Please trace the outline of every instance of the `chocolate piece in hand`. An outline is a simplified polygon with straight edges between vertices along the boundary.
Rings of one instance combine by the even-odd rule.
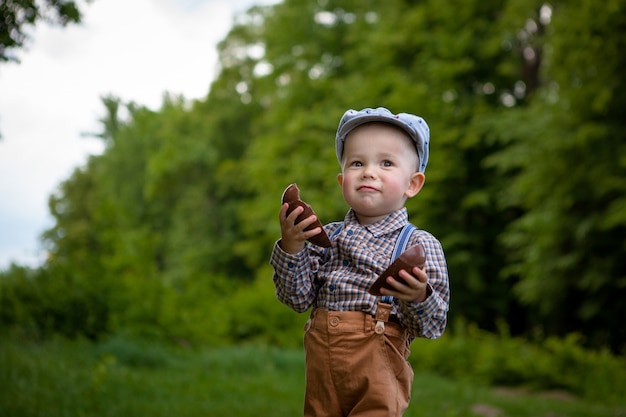
[[[295,224],[297,224],[308,217],[315,214],[311,206],[300,199],[300,191],[295,183],[288,186],[283,193],[282,200],[283,204],[288,202],[289,206],[287,212],[287,216],[296,208],[300,206],[304,208],[304,210],[296,219]],[[322,232],[308,239],[312,243],[322,247],[331,247],[332,245],[319,219],[314,222],[303,230],[308,231],[320,227]]]
[[[417,265],[420,269],[424,269],[426,258],[425,249],[421,243],[407,249],[404,253],[403,253],[385,270],[368,290],[372,295],[381,296],[380,288],[396,290],[386,282],[387,277],[391,276],[396,280],[403,284],[406,284],[405,280],[399,276],[400,270],[404,270],[412,274],[412,269]]]

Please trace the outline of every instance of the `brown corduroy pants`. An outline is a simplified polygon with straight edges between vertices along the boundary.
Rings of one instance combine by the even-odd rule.
[[[376,331],[376,320],[370,315],[360,312],[340,312],[318,309],[313,312],[305,328],[304,345],[306,357],[306,386],[304,412],[305,417],[366,417],[401,416],[408,406],[413,378],[413,371],[407,360],[410,352],[407,334],[397,323],[386,322],[384,332]]]

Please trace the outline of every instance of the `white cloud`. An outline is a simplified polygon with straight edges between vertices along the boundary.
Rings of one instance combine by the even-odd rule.
[[[83,23],[65,28],[53,27],[41,24],[35,28],[29,49],[18,53],[21,63],[0,65],[0,226],[0,269],[4,269],[13,261],[19,264],[36,264],[43,256],[37,237],[52,224],[47,207],[47,198],[62,181],[68,178],[77,166],[83,165],[88,155],[102,152],[99,140],[81,137],[81,133],[99,131],[98,122],[104,111],[99,97],[109,94],[156,109],[160,106],[164,93],[181,94],[189,99],[205,97],[215,75],[217,56],[216,44],[225,37],[232,23],[235,11],[241,12],[254,3],[270,4],[277,1],[155,0],[98,0],[86,6]]]

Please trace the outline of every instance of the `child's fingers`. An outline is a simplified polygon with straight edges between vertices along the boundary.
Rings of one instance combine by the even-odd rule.
[[[318,227],[307,231],[303,231],[303,238],[307,240],[321,233],[322,229],[323,228]]]
[[[397,296],[399,294],[411,294],[415,291],[421,289],[424,284],[426,283],[416,276],[403,269],[399,271],[398,275],[404,282],[398,280],[391,276],[386,278],[386,282],[395,290],[394,296]]]
[[[293,225],[295,225],[296,218],[305,210],[301,207],[296,207],[292,212],[287,215],[287,211],[289,207],[289,203],[284,203],[281,207],[280,214],[280,218],[281,222],[288,222]]]
[[[281,222],[285,220],[287,216],[286,215],[289,205],[288,203],[284,203],[283,205],[282,203],[279,213],[279,219]]]
[[[316,215],[312,215],[308,217],[307,217],[297,224],[297,228],[298,227],[303,231],[311,225],[317,221],[317,219]],[[317,234],[319,233],[314,233]]]
[[[428,277],[424,270],[416,266],[417,267],[414,267],[412,271],[412,275],[417,278],[419,282],[423,283],[427,283],[428,279]]]

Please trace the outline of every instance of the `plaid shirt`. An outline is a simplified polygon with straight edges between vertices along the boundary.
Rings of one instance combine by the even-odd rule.
[[[382,220],[370,225],[360,225],[352,209],[348,211],[343,223],[330,223],[323,228],[330,237],[342,226],[340,233],[332,237],[333,248],[323,248],[309,244],[298,254],[289,254],[283,251],[278,240],[275,244],[270,261],[274,269],[273,279],[276,289],[277,299],[297,312],[303,312],[312,307],[336,311],[360,311],[376,315],[378,297],[371,295],[366,291],[391,262],[391,255],[400,231],[408,222],[408,211],[404,208],[392,213]],[[424,303],[406,302],[395,299],[391,312],[409,332],[412,337],[423,337],[434,339],[442,335],[446,325],[449,305],[449,283],[446,263],[442,247],[438,240],[428,232],[417,229],[412,235],[407,248],[422,242],[426,253],[426,271],[431,291]]]

